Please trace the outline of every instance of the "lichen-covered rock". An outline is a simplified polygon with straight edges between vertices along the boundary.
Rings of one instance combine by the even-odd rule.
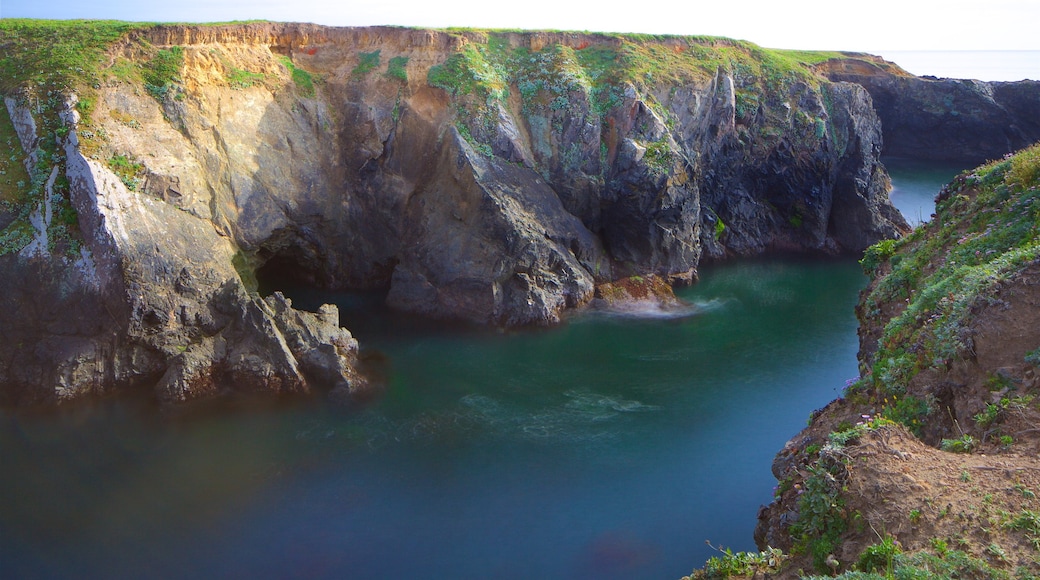
[[[596,287],[595,298],[600,300],[608,306],[617,306],[635,302],[649,302],[661,307],[676,307],[682,304],[675,294],[670,284],[658,276],[652,275],[645,276],[635,276],[601,284]]]

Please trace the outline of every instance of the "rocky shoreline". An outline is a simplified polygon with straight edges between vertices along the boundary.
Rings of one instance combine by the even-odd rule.
[[[358,345],[331,304],[305,313],[280,294],[258,295],[256,271],[275,266],[319,287],[384,290],[389,306],[417,315],[508,327],[556,324],[568,309],[649,301],[664,309],[678,307],[670,286],[693,283],[702,262],[779,252],[861,254],[872,281],[859,306],[861,377],[780,452],[772,468],[779,482],[775,501],[761,511],[756,539],[763,553],[716,558],[694,577],[916,572],[963,577],[1031,577],[1037,573],[1037,379],[1037,197],[1040,162],[1035,148],[964,174],[941,194],[937,219],[912,233],[888,199],[889,182],[880,153],[927,159],[995,159],[1040,139],[1040,82],[995,83],[914,77],[877,58],[859,54],[795,55],[726,39],[551,33],[332,28],[298,24],[255,23],[213,26],[117,25],[83,65],[47,71],[15,49],[3,58],[4,138],[13,155],[0,191],[0,281],[13,307],[0,310],[0,405],[53,406],[93,397],[143,391],[165,406],[241,393],[285,394],[322,393],[344,402],[369,386],[358,366]],[[57,25],[15,23],[2,28],[4,46],[40,46],[40,31],[62,46]]]
[[[866,55],[797,56],[725,39],[649,38],[573,33],[457,32],[255,23],[213,26],[120,26],[91,62],[55,81],[6,79],[6,102],[32,180],[26,190],[5,192],[0,279],[22,306],[1,315],[0,382],[5,404],[49,404],[126,389],[150,389],[165,403],[210,397],[224,390],[297,393],[318,389],[356,390],[365,383],[353,365],[357,346],[330,309],[316,315],[301,314],[280,298],[255,295],[255,271],[273,263],[324,288],[383,289],[391,307],[418,315],[504,326],[555,324],[565,310],[588,305],[597,286],[636,276],[690,284],[700,262],[772,252],[853,253],[909,230],[887,199],[888,177],[881,163],[882,125],[866,85],[828,79],[842,58],[883,78],[908,78],[898,68]],[[4,31],[13,44],[40,32],[28,25]]]
[[[843,396],[812,415],[809,426],[789,441],[771,467],[778,482],[775,501],[761,510],[754,539],[763,553],[745,556],[739,575],[802,578],[816,573],[856,579],[871,573],[930,578],[1025,578],[1037,575],[1037,505],[1040,407],[1036,406],[1040,337],[1035,321],[1040,303],[1040,234],[1035,221],[1040,200],[1040,146],[1036,146],[961,174],[939,194],[935,218],[898,242],[882,242],[868,250],[861,263],[872,278],[858,305],[861,378],[847,385]],[[736,556],[717,559],[693,577],[718,577],[717,571],[739,563]]]

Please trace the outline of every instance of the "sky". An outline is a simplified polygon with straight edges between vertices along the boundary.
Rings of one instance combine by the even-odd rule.
[[[1035,29],[1040,19],[1040,0],[877,0],[853,3],[830,0],[657,0],[648,4],[554,0],[524,0],[520,2],[490,2],[486,0],[344,0],[167,0],[0,0],[0,17],[119,19],[131,21],[204,22],[258,19],[343,26],[396,25],[419,27],[467,27],[577,30],[723,36],[751,41],[769,48],[863,51],[884,56],[890,51],[953,50],[1040,50],[1040,36]]]

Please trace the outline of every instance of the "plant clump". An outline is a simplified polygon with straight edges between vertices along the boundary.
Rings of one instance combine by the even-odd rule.
[[[178,46],[174,46],[168,49],[159,49],[142,67],[143,71],[142,76],[147,92],[160,102],[166,97],[174,83],[180,81],[180,72],[184,63],[184,50]]]

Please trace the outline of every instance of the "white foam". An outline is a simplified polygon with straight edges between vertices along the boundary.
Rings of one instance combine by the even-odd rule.
[[[693,303],[665,304],[655,300],[640,300],[609,304],[598,300],[587,313],[611,316],[623,318],[657,320],[680,319],[691,317],[724,307],[725,301],[717,299]]]

